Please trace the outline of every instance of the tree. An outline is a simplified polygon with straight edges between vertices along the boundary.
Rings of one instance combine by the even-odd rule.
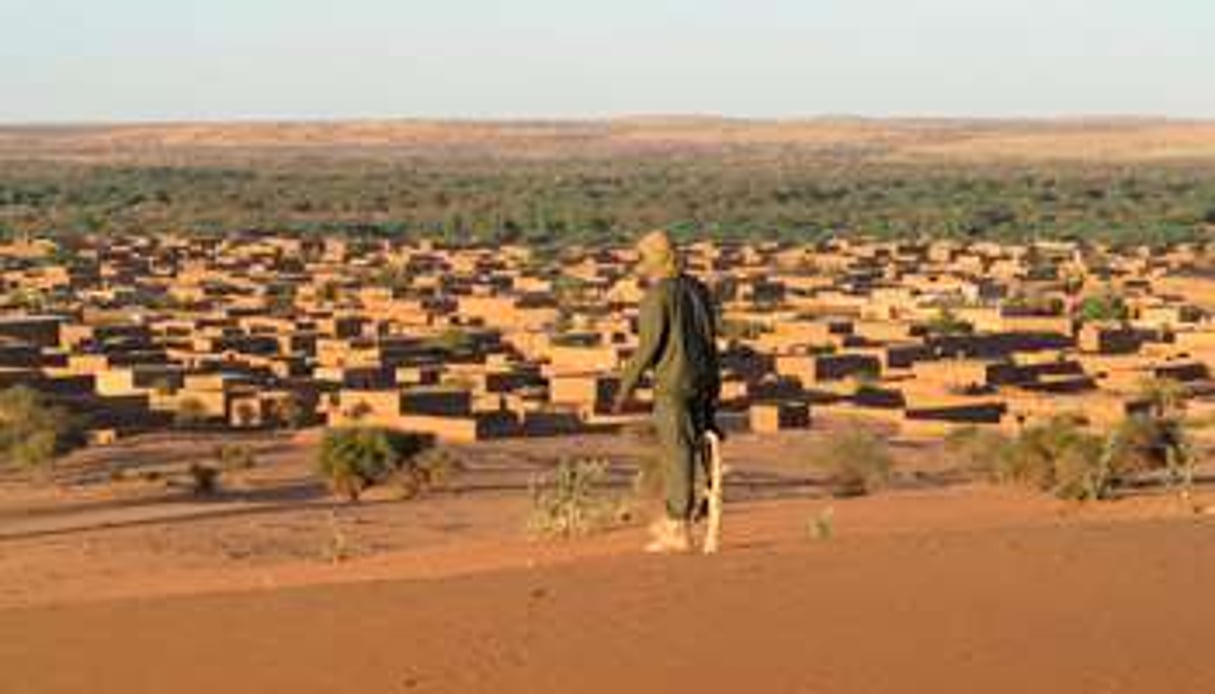
[[[1129,310],[1123,298],[1110,292],[1087,297],[1081,301],[1078,310],[1079,317],[1084,322],[1121,322],[1129,319]]]
[[[827,441],[813,461],[814,465],[826,473],[828,486],[834,496],[843,497],[866,495],[889,480],[894,462],[886,442],[871,432],[859,428],[839,433]]]

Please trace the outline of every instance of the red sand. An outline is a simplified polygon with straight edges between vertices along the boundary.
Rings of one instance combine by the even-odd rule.
[[[714,558],[610,556],[557,567],[490,572],[435,581],[396,581],[10,610],[0,613],[0,664],[6,693],[103,692],[532,692],[707,691],[804,692],[1215,692],[1215,666],[1209,660],[1209,642],[1215,635],[1215,610],[1205,598],[1215,562],[1215,526],[1206,520],[1180,520],[919,534],[879,534],[847,540],[741,549]]]
[[[899,448],[907,474],[902,487],[867,498],[836,501],[802,485],[797,461],[813,436],[766,442],[739,437],[730,453],[741,464],[728,507],[724,553],[715,557],[647,557],[636,551],[644,535],[638,525],[570,543],[534,543],[523,537],[528,478],[569,443],[501,445],[463,451],[473,465],[456,489],[412,502],[378,500],[337,511],[352,557],[335,565],[323,557],[333,531],[330,501],[310,485],[303,448],[266,453],[259,469],[233,476],[228,495],[202,502],[146,487],[0,488],[0,694],[414,692],[800,692],[830,694],[933,693],[1215,693],[1215,663],[1207,663],[1215,620],[1205,596],[1215,565],[1215,517],[1194,514],[1169,496],[1147,493],[1115,503],[1075,506],[1007,488],[922,484],[912,470],[933,471],[934,448]],[[152,439],[115,450],[115,455],[181,460],[181,443]],[[608,438],[580,441],[580,451],[628,458],[627,446]],[[834,538],[812,540],[811,521],[830,506],[834,513]]]

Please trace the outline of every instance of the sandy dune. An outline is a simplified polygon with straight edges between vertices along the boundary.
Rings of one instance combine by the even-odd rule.
[[[771,151],[844,154],[881,160],[1042,161],[1051,160],[1128,161],[1206,160],[1215,157],[1215,124],[1206,122],[1130,119],[1022,121],[879,120],[844,118],[769,121],[698,117],[649,117],[588,121],[500,122],[403,120],[310,122],[262,122],[0,127],[0,158],[37,158],[170,163],[197,158],[281,154],[389,157],[472,155],[499,157],[549,158],[702,152]]]
[[[307,440],[250,440],[261,451],[259,467],[228,481],[229,491],[212,501],[191,500],[166,487],[92,485],[45,488],[0,485],[0,670],[4,694],[100,693],[429,692],[819,692],[830,694],[901,692],[1215,692],[1215,668],[1204,651],[1215,632],[1215,615],[1202,597],[1215,565],[1215,517],[1186,509],[1171,495],[1147,492],[1110,504],[1075,506],[1013,489],[950,482],[936,443],[895,441],[902,475],[895,487],[869,498],[829,499],[799,463],[819,442],[820,431],[782,437],[733,436],[727,453],[736,464],[722,556],[648,557],[636,551],[644,536],[639,520],[595,537],[566,542],[530,540],[524,532],[529,476],[550,466],[571,445],[567,440],[502,442],[460,450],[471,466],[455,489],[406,503],[384,496],[336,511],[350,555],[339,563],[324,555],[336,508],[307,473]],[[210,442],[153,437],[125,442],[110,454],[156,467]],[[626,461],[639,443],[617,436],[579,439],[579,451]],[[830,507],[834,536],[814,540],[809,525]],[[82,457],[69,470],[95,469],[104,462]],[[1215,495],[1205,487],[1195,501],[1210,507]]]
[[[1209,522],[1169,521],[1117,525],[876,536],[816,545],[741,547],[714,559],[613,556],[555,567],[491,572],[440,581],[397,581],[5,611],[0,620],[0,666],[11,694],[86,692],[550,692],[1003,692],[1210,692],[1215,685],[1207,644],[1215,634],[1215,611],[1203,597],[1215,562],[1214,527]]]

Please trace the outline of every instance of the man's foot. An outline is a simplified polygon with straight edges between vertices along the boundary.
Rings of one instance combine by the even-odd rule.
[[[646,553],[681,553],[690,552],[692,544],[688,524],[684,522],[671,520],[660,520],[650,526],[650,531],[654,538],[645,547]]]

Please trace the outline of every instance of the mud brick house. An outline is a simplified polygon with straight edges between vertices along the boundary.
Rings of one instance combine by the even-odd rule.
[[[0,337],[7,338],[11,341],[39,347],[55,347],[60,345],[60,336],[64,319],[58,316],[39,316],[17,315],[0,317]]]
[[[0,302],[0,384],[31,383],[90,406],[143,415],[145,427],[167,421],[187,400],[231,427],[275,426],[287,411],[321,414],[329,423],[374,422],[426,431],[449,440],[565,433],[606,419],[619,370],[636,345],[636,313],[644,290],[632,271],[632,248],[568,248],[553,262],[518,246],[446,248],[434,243],[383,239],[307,239],[264,232],[235,232],[226,238],[110,234],[88,239],[72,251],[91,262],[48,264],[55,243],[38,241],[37,255],[0,254],[0,284],[6,289],[52,290],[58,304],[41,317]],[[1183,381],[1194,394],[1210,390],[1209,366],[1215,359],[1215,280],[1181,272],[1193,263],[1193,249],[1117,251],[1067,243],[875,242],[853,237],[808,246],[791,243],[699,243],[687,248],[687,263],[719,295],[723,310],[723,404],[760,432],[801,425],[803,407],[828,408],[930,436],[968,422],[1010,426],[1083,408],[1091,399],[1094,426],[1108,425],[1134,406],[1146,379]],[[1078,302],[1097,291],[1116,292],[1132,310],[1127,325],[1080,323]],[[945,307],[973,330],[946,335],[936,324]]]
[[[152,392],[174,392],[182,388],[185,383],[184,372],[180,366],[163,364],[143,364],[129,366],[104,368],[92,371],[96,391],[99,395],[110,396],[145,394]]]
[[[315,390],[306,388],[294,390],[251,389],[247,391],[234,393],[229,405],[229,426],[236,428],[259,428],[314,424],[317,419],[318,394]]]
[[[882,365],[879,359],[873,355],[858,353],[841,353],[839,354],[792,355],[780,355],[776,357],[776,371],[778,375],[796,378],[805,385],[842,380],[852,377],[871,377],[881,375]]]
[[[560,311],[551,298],[538,295],[525,295],[523,296],[463,296],[458,299],[456,313],[471,323],[507,329],[534,330],[541,330],[556,323]]]
[[[868,354],[879,360],[883,374],[912,368],[915,363],[932,359],[934,355],[930,347],[918,342],[899,342],[870,348],[860,347],[854,347],[850,350],[859,354]]]
[[[249,392],[253,388],[257,386],[256,382],[244,376],[229,372],[218,372],[214,373],[187,373],[180,388],[169,393],[154,391],[150,393],[152,410],[180,414],[188,408],[197,410],[204,419],[216,421],[230,421],[232,414],[232,402],[238,397]]]
[[[1173,329],[1198,324],[1203,317],[1203,311],[1196,306],[1174,299],[1171,303],[1154,302],[1150,305],[1139,304],[1134,309],[1135,318],[1133,323],[1137,326],[1149,329]]]
[[[1157,336],[1154,332],[1121,325],[1109,325],[1087,324],[1081,327],[1077,337],[1077,345],[1079,349],[1085,352],[1101,354],[1133,354],[1139,351],[1144,344]]]
[[[616,345],[593,344],[551,344],[541,352],[541,356],[546,362],[543,369],[546,376],[554,376],[567,374],[610,373],[620,368],[628,350],[623,350]]]
[[[520,389],[544,384],[539,367],[520,364],[493,364],[487,363],[458,363],[449,365],[444,372],[444,381],[479,394],[499,394],[512,392]]]
[[[42,348],[33,344],[8,338],[0,338],[0,368],[20,370],[35,370],[53,365],[57,360]]]
[[[789,320],[778,320],[772,323],[770,332],[762,334],[752,342],[758,349],[771,352],[786,352],[804,351],[810,347],[840,347],[844,345],[847,337],[853,332],[853,322],[847,319],[837,319],[809,320],[796,318]]]
[[[750,431],[758,433],[768,433],[791,429],[805,428],[810,426],[810,409],[809,404],[803,401],[759,402],[751,405],[748,411],[748,420]]]
[[[553,375],[549,380],[549,399],[553,404],[573,406],[585,418],[608,413],[619,389],[620,379],[614,375],[596,374]]]
[[[1074,348],[1076,340],[1069,335],[1054,333],[1022,333],[1018,332],[964,335],[949,335],[931,336],[925,339],[925,343],[939,358],[984,358],[991,359],[1005,357],[1022,352],[1054,352]]]
[[[859,320],[851,323],[851,333],[855,336],[870,342],[901,342],[908,341],[918,338],[922,332],[913,323],[896,320]]]
[[[1000,424],[1008,410],[1008,404],[1001,398],[970,398],[957,396],[952,398],[936,398],[910,401],[903,407],[904,422],[948,424],[959,425]],[[919,431],[925,432],[927,427],[919,427]]]
[[[338,394],[339,409],[347,419],[398,417],[405,414],[420,414],[442,416],[462,416],[472,413],[472,397],[470,391],[447,387],[411,387],[413,388],[376,390],[342,389]]]
[[[358,424],[376,425],[428,433],[445,442],[467,442],[522,433],[520,419],[516,413],[507,410],[473,412],[471,392],[442,388],[419,388],[415,389],[375,391],[341,390],[336,408],[329,409],[328,424],[335,426]]]

